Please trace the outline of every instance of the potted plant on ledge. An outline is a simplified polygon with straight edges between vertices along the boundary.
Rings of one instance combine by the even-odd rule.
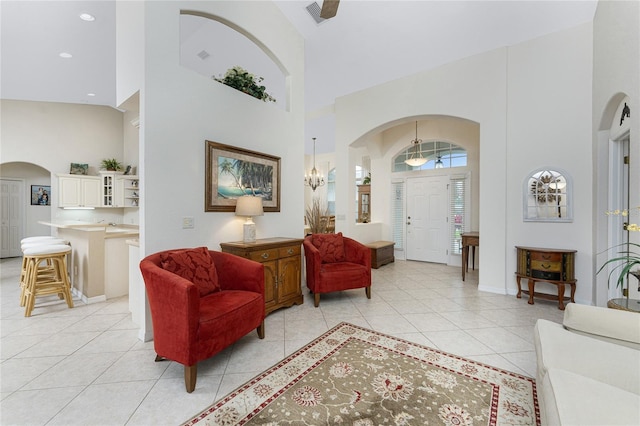
[[[259,84],[265,79],[262,77],[258,77],[239,66],[234,66],[228,70],[223,77],[212,77],[214,80],[261,100],[265,102],[276,102],[276,99],[266,92],[266,86]]]
[[[618,299],[613,299],[608,302],[608,307],[640,312],[640,300],[630,299],[630,288],[629,275],[633,275],[638,282],[638,291],[640,291],[640,253],[640,244],[627,242],[608,248],[605,252],[612,250],[616,250],[616,255],[607,261],[598,269],[597,275],[611,265],[608,276],[608,285],[615,277],[616,287],[621,289],[624,298]],[[625,225],[625,230],[632,232],[640,231],[640,225],[633,223]],[[607,215],[617,215],[628,216],[629,212],[626,210],[607,211]],[[625,280],[627,283],[625,289]]]

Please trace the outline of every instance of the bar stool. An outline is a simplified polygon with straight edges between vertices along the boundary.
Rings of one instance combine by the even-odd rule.
[[[35,305],[35,298],[39,296],[57,294],[60,298],[65,300],[69,308],[74,308],[66,266],[66,257],[71,251],[71,247],[63,244],[52,244],[26,248],[23,253],[23,256],[26,260],[26,268],[24,289],[25,313],[25,317],[30,317]],[[43,262],[51,262],[52,273],[39,274],[39,265]]]
[[[25,249],[46,245],[61,244],[68,245],[70,241],[55,237],[28,237],[21,240],[21,248],[24,254]],[[23,255],[21,274],[19,284],[21,289],[20,302],[20,306],[25,306],[25,288],[26,284],[25,280],[27,265],[26,259]],[[38,273],[43,275],[47,274],[51,275],[54,271],[50,262],[49,261],[44,265],[39,265]]]
[[[31,237],[26,237],[21,240],[21,245],[23,244],[37,242],[44,241],[52,239],[56,239],[58,237],[52,236],[33,236]]]

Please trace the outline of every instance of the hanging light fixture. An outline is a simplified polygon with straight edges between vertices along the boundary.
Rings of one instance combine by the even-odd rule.
[[[437,148],[438,142],[435,143],[436,149],[436,154],[437,160],[435,163],[435,168],[437,169],[444,168],[444,164],[441,159],[441,155],[439,155]]]
[[[416,120],[416,135],[415,139],[411,141],[414,150],[411,154],[409,158],[405,160],[406,164],[412,167],[417,167],[421,166],[427,162],[427,159],[422,156],[420,149],[420,143],[423,141],[417,138],[417,131],[418,123]]]
[[[309,175],[305,175],[305,185],[310,187],[314,191],[319,187],[324,185],[325,183],[324,179],[321,175],[316,168],[315,156],[316,146],[316,139],[314,136],[313,141],[314,146],[313,153],[313,167]]]

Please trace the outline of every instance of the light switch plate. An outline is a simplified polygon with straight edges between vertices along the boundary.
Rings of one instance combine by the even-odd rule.
[[[192,217],[183,217],[182,220],[182,228],[185,229],[193,229],[194,227],[194,218]]]

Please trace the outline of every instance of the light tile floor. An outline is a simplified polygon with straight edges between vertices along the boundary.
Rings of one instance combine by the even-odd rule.
[[[477,271],[471,271],[463,284],[459,268],[421,262],[397,261],[373,271],[372,300],[366,299],[363,289],[323,295],[318,309],[305,289],[305,304],[276,311],[266,318],[266,338],[260,341],[253,332],[212,358],[199,364],[196,390],[190,395],[184,390],[183,367],[173,362],[154,362],[153,343],[138,341],[136,327],[131,320],[126,296],[87,306],[76,299],[73,310],[55,297],[38,299],[32,318],[24,318],[24,309],[19,307],[18,277],[21,259],[2,259],[0,263],[1,346],[0,380],[1,386],[0,425],[179,425],[248,380],[342,321],[349,322],[525,375],[535,377],[535,356],[533,342],[533,327],[538,317],[561,322],[563,313],[557,309],[557,304],[541,300],[532,306],[523,299],[477,291]]]

